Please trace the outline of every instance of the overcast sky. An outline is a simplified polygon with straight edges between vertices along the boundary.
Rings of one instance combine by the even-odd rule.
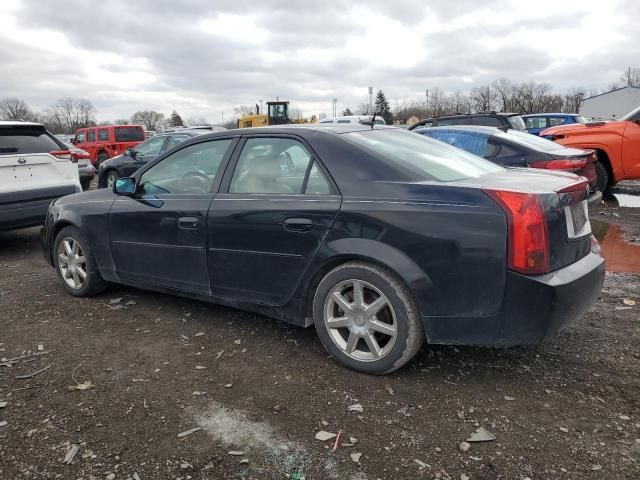
[[[183,117],[203,117],[212,122],[220,122],[222,111],[227,119],[237,104],[255,105],[261,99],[288,99],[307,114],[331,111],[331,99],[337,97],[339,110],[368,102],[367,86],[384,90],[394,106],[395,100],[424,95],[427,88],[439,87],[445,91],[466,90],[504,76],[514,81],[532,80],[550,83],[557,92],[573,87],[603,88],[618,78],[626,66],[640,66],[640,0],[512,0],[375,0],[359,1],[259,0],[0,0],[0,97],[18,96],[39,111],[65,95],[89,98],[97,108],[98,121],[127,117],[137,110],[152,109],[167,113],[176,108]]]

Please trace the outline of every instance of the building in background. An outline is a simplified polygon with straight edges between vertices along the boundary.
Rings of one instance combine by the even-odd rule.
[[[619,119],[639,106],[640,106],[640,87],[627,86],[598,95],[586,98],[583,101],[580,110],[580,114],[588,119],[601,120],[615,120]]]

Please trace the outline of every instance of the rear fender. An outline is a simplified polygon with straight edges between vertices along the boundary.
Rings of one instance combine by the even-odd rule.
[[[428,309],[423,295],[419,295],[415,293],[430,288],[432,283],[427,274],[414,262],[406,255],[399,250],[386,244],[371,239],[355,238],[343,238],[327,242],[320,250],[309,268],[306,281],[301,284],[294,296],[304,299],[305,309],[305,316],[311,316],[311,310],[313,299],[317,285],[328,272],[339,265],[351,261],[362,261],[378,265],[394,273],[411,292],[419,313],[427,314]],[[311,320],[307,320],[307,325],[311,324]]]

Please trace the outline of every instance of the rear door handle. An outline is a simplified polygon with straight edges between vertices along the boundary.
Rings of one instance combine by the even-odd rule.
[[[287,218],[284,222],[284,229],[297,232],[303,232],[310,231],[313,227],[313,220],[306,218]]]
[[[194,229],[198,228],[199,224],[199,219],[195,217],[182,217],[178,219],[178,227],[182,229]]]

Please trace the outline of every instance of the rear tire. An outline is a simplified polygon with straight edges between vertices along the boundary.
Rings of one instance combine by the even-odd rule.
[[[78,228],[71,226],[67,226],[58,233],[54,242],[52,255],[57,274],[67,292],[73,296],[84,297],[95,295],[105,290],[108,285],[101,276],[92,251],[86,239]]]
[[[424,341],[424,332],[411,293],[395,275],[378,266],[361,262],[349,262],[335,268],[322,279],[315,292],[313,303],[313,314],[316,331],[326,350],[341,363],[354,370],[377,375],[390,373],[403,366],[418,352]]]
[[[610,183],[609,173],[607,168],[599,159],[596,163],[596,172],[597,178],[596,183],[596,187],[599,191],[603,193],[611,186]]]
[[[82,180],[81,182],[81,186],[84,192],[90,188],[91,180]]]

